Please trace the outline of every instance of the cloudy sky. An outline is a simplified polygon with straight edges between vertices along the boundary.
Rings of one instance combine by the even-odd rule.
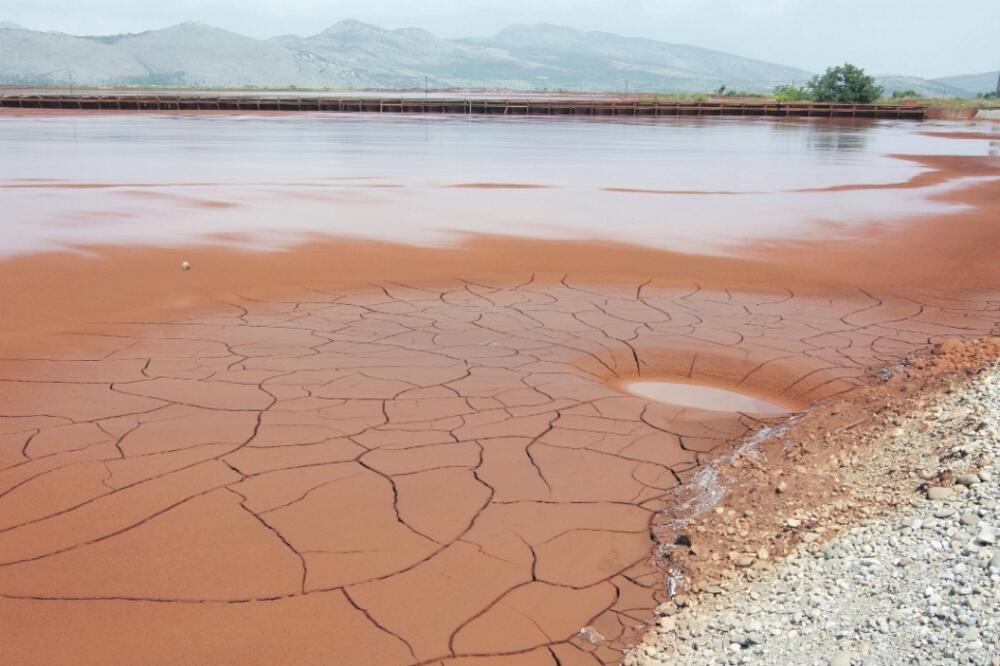
[[[285,33],[314,34],[335,21],[351,17],[392,28],[418,26],[445,37],[489,35],[512,23],[550,22],[590,30],[602,30],[712,48],[816,71],[849,60],[875,73],[899,73],[928,77],[987,71],[1000,66],[1000,0],[432,0],[132,0],[0,0],[0,21],[12,21],[26,27],[80,34],[103,34],[139,31],[194,20],[258,37],[269,37]]]

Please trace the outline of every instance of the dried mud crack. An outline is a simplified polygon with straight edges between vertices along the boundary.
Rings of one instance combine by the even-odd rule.
[[[917,350],[951,337],[978,338],[997,330],[1000,299],[860,292],[839,298],[671,287],[654,284],[599,285],[525,278],[513,282],[384,283],[365,291],[304,290],[293,300],[228,297],[214,313],[170,321],[101,324],[34,343],[0,361],[0,612],[7,636],[0,650],[8,663],[123,662],[152,654],[166,662],[228,661],[367,664],[615,664],[643,633],[665,595],[662,515],[722,451],[773,424],[745,415],[682,409],[623,394],[611,385],[629,377],[680,377],[804,404],[852,396],[872,381],[872,371],[897,364]]]

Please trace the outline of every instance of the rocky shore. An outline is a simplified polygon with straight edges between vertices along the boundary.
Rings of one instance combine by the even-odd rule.
[[[859,400],[871,410],[868,422],[835,429],[817,444],[801,446],[810,425],[793,426],[771,450],[744,450],[722,465],[732,487],[718,506],[680,531],[675,545],[667,548],[666,559],[673,565],[674,597],[657,608],[655,625],[623,662],[626,666],[688,664],[781,664],[849,666],[863,664],[1000,664],[1000,429],[1000,364],[996,364],[997,338],[974,344],[948,342],[924,357],[911,358]],[[885,387],[896,382],[901,398],[891,397]],[[826,411],[843,416],[845,409],[835,405]]]

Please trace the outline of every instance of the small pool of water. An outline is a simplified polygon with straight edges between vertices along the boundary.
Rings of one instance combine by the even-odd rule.
[[[677,406],[711,411],[777,415],[790,413],[796,410],[788,405],[770,401],[754,396],[720,388],[674,381],[661,381],[643,380],[626,383],[622,388],[631,394],[648,399]]]

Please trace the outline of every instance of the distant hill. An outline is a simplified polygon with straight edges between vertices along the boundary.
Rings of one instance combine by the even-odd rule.
[[[302,57],[277,44],[247,37],[198,23],[185,23],[165,29],[113,38],[112,45],[129,54],[146,67],[151,78],[156,78],[164,83],[202,87],[220,86],[235,87],[254,85],[271,86],[298,85],[321,85],[331,80],[337,80],[340,73],[331,63]]]
[[[606,32],[585,32],[554,25],[513,25],[491,38],[461,40],[466,43],[503,50],[541,65],[536,71],[535,84],[574,88],[621,90],[627,83],[632,90],[708,91],[725,85],[732,90],[763,91],[782,83],[803,82],[813,76],[809,72],[791,67],[744,58],[727,53],[692,46],[666,43],[648,39],[624,37]]]
[[[11,23],[0,23],[0,84],[159,85],[202,87],[416,88],[426,83],[435,88],[492,88],[516,90],[618,91],[683,92],[715,91],[723,85],[733,91],[765,92],[782,83],[805,83],[812,75],[807,71],[709,49],[600,32],[587,32],[549,24],[511,26],[492,37],[450,40],[416,28],[393,30],[349,19],[309,37],[289,35],[267,40],[255,39],[196,22],[131,35],[81,36],[29,30]],[[993,88],[992,73],[931,81],[903,76],[881,77],[887,91],[911,89],[934,96],[968,96]]]
[[[258,40],[197,23],[185,23],[164,29],[129,35],[79,36],[28,30],[4,23],[0,31],[0,82],[17,83],[103,85],[181,85],[202,87],[279,86],[354,88],[422,87],[425,81],[433,87],[485,87],[513,89],[622,90],[627,85],[634,91],[710,91],[724,85],[731,89],[766,91],[775,84],[808,79],[809,72],[712,50],[549,25],[513,26],[490,38],[449,40],[417,28],[391,30],[349,19],[311,37],[283,36],[268,40]]]
[[[58,33],[46,33],[8,27],[6,23],[0,30],[0,82],[21,84],[34,83],[62,83],[95,84],[111,82],[128,83],[143,83],[148,79],[150,71],[130,53],[111,45],[99,43],[82,38]]]
[[[945,83],[940,80],[930,80],[917,77],[894,75],[881,75],[876,77],[877,83],[884,88],[886,95],[890,95],[894,92],[902,92],[913,90],[922,96],[947,98],[956,97],[970,97],[969,92],[961,88]]]
[[[996,91],[998,78],[998,71],[991,71],[978,74],[962,75],[946,77],[935,79],[936,82],[955,87],[960,89],[972,95]]]
[[[344,70],[341,84],[353,87],[424,87],[425,81],[437,87],[488,86],[492,87],[533,88],[532,76],[541,65],[523,60],[504,50],[478,47],[438,37],[429,32],[414,28],[391,30],[354,20],[346,20],[338,23],[312,37],[282,36],[271,41],[295,53],[340,65]]]

